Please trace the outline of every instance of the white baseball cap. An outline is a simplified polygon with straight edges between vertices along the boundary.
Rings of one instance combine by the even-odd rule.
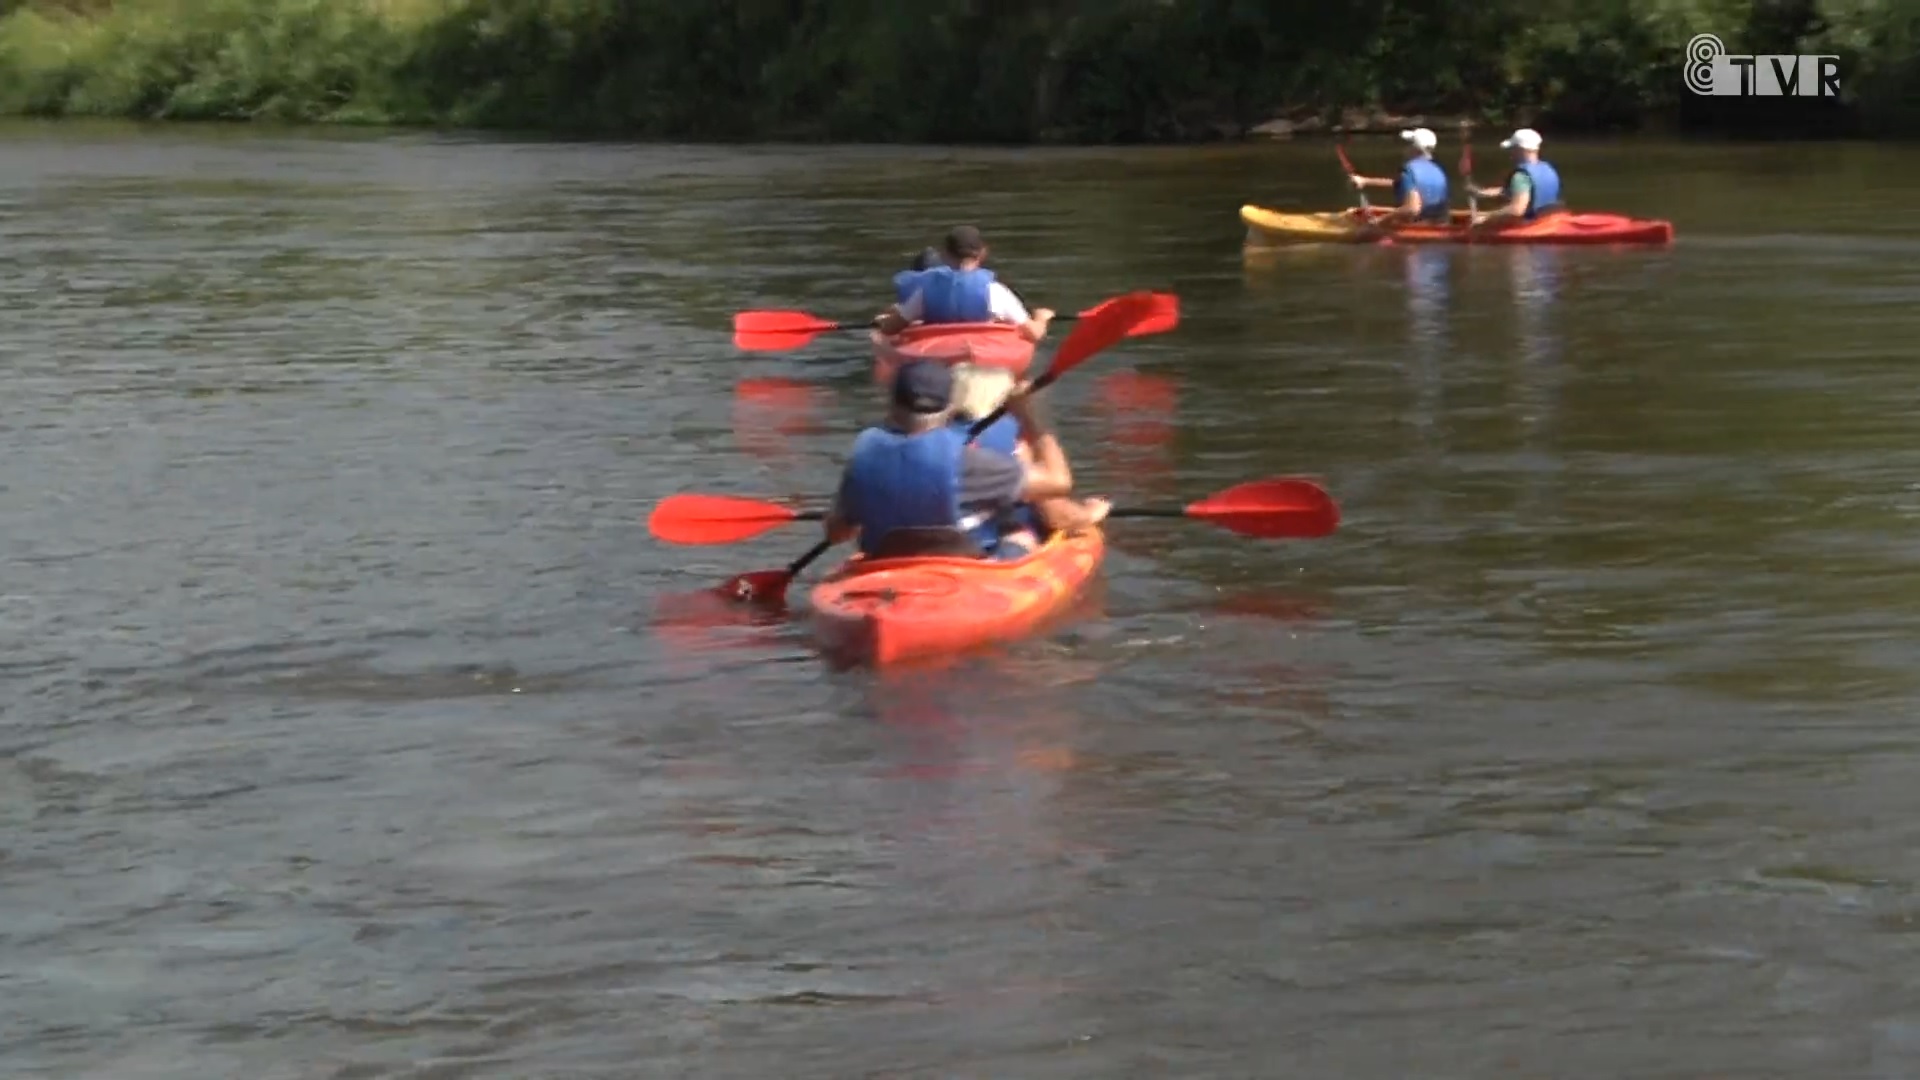
[[[1432,151],[1437,145],[1437,138],[1432,130],[1425,128],[1417,128],[1400,131],[1400,137],[1403,141],[1410,142],[1420,149],[1426,151]]]
[[[1529,128],[1523,128],[1515,131],[1510,138],[1500,144],[1501,149],[1509,149],[1517,147],[1525,151],[1537,151],[1541,147],[1542,138],[1538,132]]]

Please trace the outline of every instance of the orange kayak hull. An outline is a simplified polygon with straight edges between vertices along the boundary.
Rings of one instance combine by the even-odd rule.
[[[911,359],[933,359],[951,366],[961,363],[1009,370],[1016,379],[1024,378],[1033,361],[1036,346],[1021,336],[1018,328],[1006,323],[964,323],[960,324],[917,324],[890,338],[875,331],[868,332],[874,351],[876,381],[882,385],[890,384],[897,366]]]
[[[1450,224],[1399,224],[1370,229],[1363,226],[1390,212],[1375,206],[1365,218],[1357,208],[1345,211],[1308,214],[1281,213],[1247,205],[1241,211],[1242,222],[1248,227],[1250,243],[1378,243],[1384,236],[1397,243],[1460,243],[1482,245],[1538,244],[1557,245],[1669,245],[1674,239],[1674,228],[1670,220],[1640,219],[1612,213],[1553,213],[1529,222],[1469,230],[1470,216],[1466,211],[1453,211]]]
[[[1071,606],[1105,559],[1104,533],[1097,527],[1055,535],[1032,554],[1016,562],[948,557],[921,557],[868,560],[855,555],[811,590],[812,622],[816,639],[827,654],[852,663],[878,666],[949,655],[1016,640],[1032,634]]]

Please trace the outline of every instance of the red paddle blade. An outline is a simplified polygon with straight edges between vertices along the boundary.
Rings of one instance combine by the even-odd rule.
[[[792,509],[764,501],[737,497],[695,494],[677,494],[662,501],[649,517],[648,527],[653,536],[665,542],[688,545],[708,545],[734,543],[760,535],[798,519],[800,515]]]
[[[1156,304],[1150,313],[1133,324],[1126,333],[1127,337],[1139,337],[1169,332],[1179,325],[1180,313],[1178,296],[1170,293],[1149,293]],[[1080,313],[1079,319],[1084,321],[1099,316],[1114,305],[1127,301],[1141,294],[1137,293],[1111,299]]]
[[[754,310],[735,313],[733,326],[736,334],[812,334],[837,329],[839,324],[826,321],[805,312],[784,310]]]
[[[1096,307],[1091,314],[1081,319],[1053,357],[1046,378],[1056,379],[1091,357],[1128,337],[1136,328],[1164,315],[1164,308],[1156,294],[1142,291],[1115,298]]]
[[[805,347],[817,337],[819,332],[736,332],[733,338],[734,346],[742,351],[761,352],[794,351]]]
[[[798,449],[797,437],[816,429],[816,388],[806,383],[780,378],[747,379],[738,384],[733,402],[732,419],[735,440],[742,450],[765,460],[783,463],[796,457]]]
[[[1311,481],[1290,478],[1259,481],[1241,485],[1189,505],[1186,509],[1186,516],[1208,520],[1241,535],[1263,538],[1319,538],[1335,532],[1339,522],[1339,512],[1330,495]]]
[[[1344,170],[1350,176],[1355,174],[1356,172],[1344,148],[1344,141],[1335,143],[1336,152]]]
[[[794,576],[787,570],[783,569],[757,571],[739,575],[718,586],[716,592],[735,601],[765,604],[778,604],[784,601],[786,591]]]
[[[738,311],[734,318],[734,344],[743,351],[788,351],[803,348],[821,333],[856,328],[823,320],[806,312],[783,310]]]

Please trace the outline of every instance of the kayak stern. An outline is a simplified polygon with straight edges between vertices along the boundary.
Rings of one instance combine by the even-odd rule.
[[[890,382],[899,365],[909,360],[930,359],[952,366],[962,363],[1007,370],[1017,379],[1024,378],[1032,363],[1036,346],[1022,336],[1018,327],[1004,323],[963,323],[959,324],[917,324],[891,337],[874,330],[868,332],[874,353],[876,382],[883,386]]]
[[[1028,636],[1073,602],[1104,560],[1104,534],[1096,527],[1055,536],[1027,558],[1011,562],[949,557],[926,557],[868,560],[855,556],[812,590],[814,634],[822,650],[834,658],[857,664],[880,666],[957,653]]]

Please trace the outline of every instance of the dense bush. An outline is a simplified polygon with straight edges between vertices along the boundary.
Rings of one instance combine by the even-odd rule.
[[[1479,115],[1497,122],[1528,114],[1563,129],[1634,126],[1655,117],[1697,126],[1769,122],[1766,110],[1689,98],[1681,83],[1680,53],[1691,34],[1711,30],[1736,51],[1840,53],[1848,96],[1845,119],[1882,132],[1920,129],[1920,0],[1348,0],[1340,4],[1252,0],[622,0],[0,0],[0,113],[451,124],[706,138],[825,138],[884,141],[1177,140],[1227,135],[1282,112],[1355,106]],[[1832,111],[1816,111],[1810,124],[1834,125]]]

